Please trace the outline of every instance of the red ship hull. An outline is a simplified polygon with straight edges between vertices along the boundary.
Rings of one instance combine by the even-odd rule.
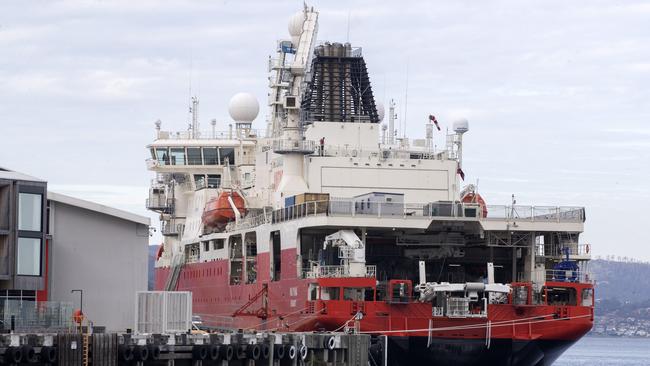
[[[426,360],[434,364],[450,364],[549,365],[569,347],[589,331],[593,324],[593,306],[488,304],[488,317],[455,318],[432,316],[432,304],[419,302],[393,303],[389,301],[307,300],[309,286],[323,280],[296,278],[295,250],[282,250],[283,264],[281,281],[270,281],[269,253],[260,253],[258,259],[259,267],[257,283],[229,285],[228,261],[220,260],[185,265],[178,280],[177,290],[193,292],[193,313],[201,316],[204,324],[216,327],[264,330],[301,331],[341,330],[359,311],[364,315],[359,324],[361,332],[387,337],[390,364],[397,365]],[[232,316],[245,304],[263,290],[263,284],[268,284],[268,318],[264,320],[254,316]],[[156,268],[156,289],[163,289],[169,273],[169,268]],[[374,283],[375,279],[361,278],[326,279],[332,281],[344,281],[346,286],[358,283],[362,287],[365,282]],[[262,302],[258,301],[249,308],[252,314],[261,307]],[[574,284],[586,288],[591,288],[591,284]],[[557,285],[567,286],[567,283],[551,283]]]

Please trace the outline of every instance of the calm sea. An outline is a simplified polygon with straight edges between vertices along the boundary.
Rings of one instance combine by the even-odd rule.
[[[584,337],[560,357],[552,366],[573,366],[626,365],[650,365],[650,339],[636,338],[600,337]]]

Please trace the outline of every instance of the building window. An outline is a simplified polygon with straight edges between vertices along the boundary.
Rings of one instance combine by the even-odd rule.
[[[207,187],[210,188],[219,188],[221,183],[220,180],[220,175],[207,175]]]
[[[170,148],[171,164],[174,165],[185,165],[185,149],[183,148]]]
[[[18,230],[31,231],[41,231],[42,222],[42,195],[29,193],[19,193],[18,225]]]
[[[235,158],[235,152],[234,148],[220,148],[219,155],[220,153],[221,162],[222,166],[226,164],[226,160],[228,161],[229,165],[236,165]]]
[[[36,238],[27,238],[19,237],[17,245],[17,274],[22,275],[41,276],[41,240]]]
[[[204,164],[207,165],[218,165],[218,161],[217,148],[215,147],[204,147],[203,150]]]
[[[188,165],[202,165],[202,163],[201,148],[196,147],[198,148],[187,148]]]

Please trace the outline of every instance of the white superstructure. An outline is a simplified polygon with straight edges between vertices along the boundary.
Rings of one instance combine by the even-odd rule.
[[[198,131],[198,99],[193,99],[192,129],[181,132],[165,132],[157,121],[155,141],[148,146],[152,154],[146,165],[155,175],[146,207],[160,213],[165,245],[156,267],[171,267],[183,263],[228,260],[231,284],[254,283],[263,269],[272,280],[279,275],[280,252],[291,249],[295,255],[295,264],[282,264],[282,271],[295,271],[295,278],[351,273],[349,268],[333,268],[355,264],[351,272],[361,276],[378,269],[371,264],[364,268],[367,257],[356,252],[368,249],[367,230],[407,248],[405,254],[414,259],[472,258],[465,246],[482,244],[490,254],[495,247],[515,263],[509,268],[500,268],[510,279],[544,277],[546,257],[557,259],[561,253],[547,254],[545,248],[571,247],[573,259],[589,259],[578,242],[584,219],[583,208],[488,206],[486,215],[479,203],[460,203],[462,136],[470,129],[467,120],[456,121],[443,149],[436,149],[432,142],[433,125],[426,125],[426,139],[397,138],[394,131],[395,103],[389,103],[389,131],[382,130],[383,106],[377,107],[372,96],[360,50],[345,44],[317,43],[318,12],[307,8],[290,18],[289,39],[278,41],[276,55],[269,58],[269,117],[265,133],[250,128],[259,111],[258,102],[251,94],[236,94],[228,105],[232,120],[227,131],[206,131]],[[222,229],[206,227],[202,220],[206,204],[224,192],[241,192],[246,204],[246,215],[235,219]],[[320,253],[324,238],[335,234],[344,229],[345,237],[358,236],[360,241],[354,248],[356,260],[325,265]],[[310,110],[305,107],[313,98],[342,98]],[[329,93],[324,97],[313,86],[320,80]],[[350,83],[337,90],[330,80]],[[340,72],[341,79],[331,79],[333,67]],[[268,263],[257,263],[261,254],[268,254]],[[304,194],[320,194],[319,199],[310,199]],[[339,90],[355,92],[352,98]],[[361,90],[357,87],[363,82],[369,86]],[[329,120],[334,113],[341,120]]]

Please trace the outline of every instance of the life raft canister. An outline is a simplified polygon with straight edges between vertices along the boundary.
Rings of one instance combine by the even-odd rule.
[[[487,206],[485,201],[480,194],[470,192],[466,194],[461,198],[461,202],[466,203],[478,203],[478,204],[481,209],[482,216],[483,218],[487,217],[488,213]]]

